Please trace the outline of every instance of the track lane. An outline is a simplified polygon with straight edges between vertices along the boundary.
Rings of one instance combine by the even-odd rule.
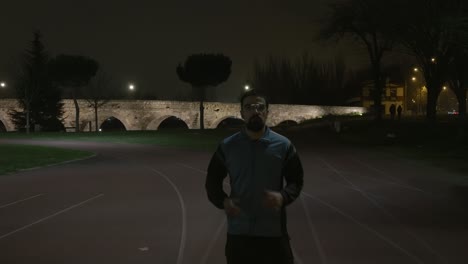
[[[127,144],[89,144],[67,143],[65,146],[97,151],[99,156],[87,161],[47,168],[47,173],[24,172],[4,180],[0,177],[0,189],[4,183],[25,195],[0,196],[0,201],[14,201],[40,193],[48,194],[30,186],[42,186],[51,193],[67,193],[71,196],[99,191],[106,196],[93,203],[59,216],[53,220],[63,235],[53,233],[54,227],[46,222],[40,224],[44,229],[12,235],[14,241],[27,241],[34,237],[35,241],[45,234],[53,234],[56,242],[40,246],[42,251],[52,255],[52,248],[65,241],[70,243],[59,257],[75,256],[77,262],[67,259],[69,264],[98,261],[104,263],[176,263],[181,250],[180,243],[182,224],[179,198],[166,180],[143,167],[150,166],[165,174],[179,190],[186,205],[186,231],[187,237],[183,263],[224,263],[225,226],[223,225],[224,215],[207,201],[204,191],[204,172],[212,153],[176,150],[150,146],[139,146]],[[436,185],[440,176],[434,175],[426,179],[422,177],[423,173],[430,172],[435,175],[439,170],[396,160],[379,159],[379,155],[335,147],[326,148],[302,149],[298,146],[306,171],[303,197],[288,207],[289,225],[293,247],[299,263],[383,263],[420,263],[443,263],[421,245],[414,245],[414,239],[405,232],[405,227],[419,235],[440,253],[447,263],[463,263],[467,256],[463,246],[467,244],[467,224],[463,220],[463,212],[450,206],[450,185]],[[315,158],[317,154],[335,168],[335,172]],[[400,223],[379,210],[375,203],[393,215]],[[55,170],[77,173],[56,174]],[[350,156],[362,162],[350,162]],[[23,202],[26,204],[42,197]],[[354,184],[349,184],[343,176]],[[73,231],[73,225],[78,231]],[[61,192],[56,189],[64,188]]]

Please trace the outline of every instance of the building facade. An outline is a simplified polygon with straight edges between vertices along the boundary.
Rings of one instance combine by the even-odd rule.
[[[390,107],[393,103],[397,108],[400,104],[404,112],[406,110],[405,95],[405,91],[404,86],[390,83],[387,82],[382,92],[382,104],[381,106],[384,114],[389,115],[390,113]],[[361,100],[362,106],[368,109],[374,109],[374,101],[372,93],[373,89],[373,81],[365,85],[362,90]]]

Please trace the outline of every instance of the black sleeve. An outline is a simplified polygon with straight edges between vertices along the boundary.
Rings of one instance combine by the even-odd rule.
[[[218,148],[212,157],[208,167],[207,175],[205,185],[206,190],[209,201],[215,205],[218,209],[224,209],[224,200],[228,195],[224,192],[223,187],[223,181],[227,174],[227,170],[224,164],[224,156],[222,150],[219,145]]]
[[[283,168],[282,174],[286,181],[286,185],[281,192],[284,201],[283,206],[289,205],[291,203],[300,195],[303,185],[303,178],[304,174],[301,162],[299,157],[294,146],[291,144],[288,149],[285,164]]]

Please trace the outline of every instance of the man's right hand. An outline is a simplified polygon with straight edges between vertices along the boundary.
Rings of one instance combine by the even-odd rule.
[[[225,198],[224,201],[224,209],[227,215],[232,216],[236,216],[240,213],[241,209],[234,203],[233,199],[229,198]]]

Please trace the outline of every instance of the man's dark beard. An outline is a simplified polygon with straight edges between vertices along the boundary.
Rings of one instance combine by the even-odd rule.
[[[246,125],[247,129],[254,132],[258,132],[262,130],[263,129],[265,125],[264,121],[259,117],[261,116],[252,116],[248,121]]]

